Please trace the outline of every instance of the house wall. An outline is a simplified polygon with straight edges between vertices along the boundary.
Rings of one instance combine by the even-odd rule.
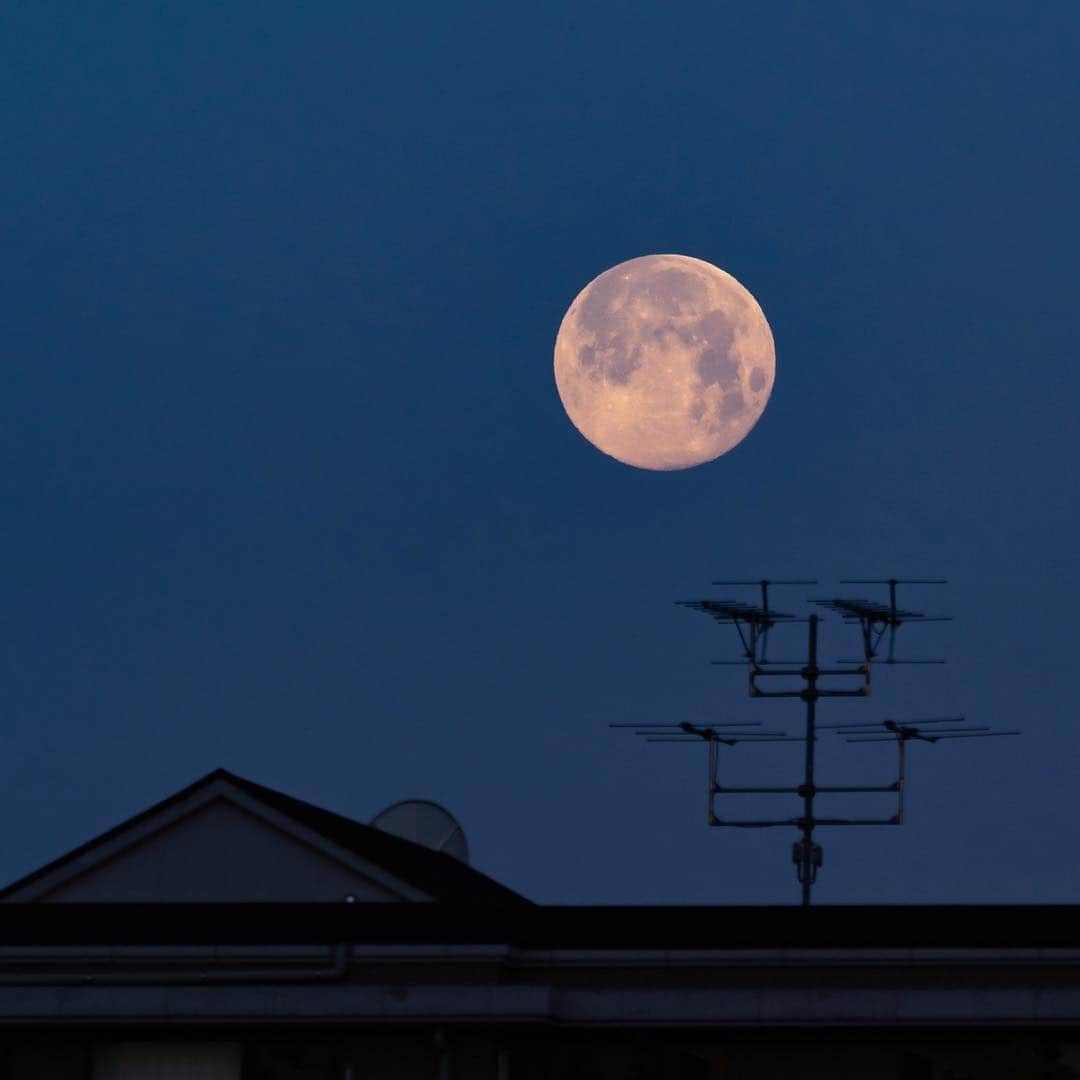
[[[616,1035],[560,1031],[544,1034],[475,1029],[461,1033],[427,1025],[412,1030],[361,1035],[304,1033],[220,1036],[214,1043],[198,1032],[199,1043],[185,1042],[181,1033],[151,1041],[137,1035],[134,1042],[97,1033],[58,1047],[30,1037],[0,1054],[0,1080],[554,1080],[800,1080],[1076,1080],[1075,1047],[1058,1037],[1028,1034],[1008,1036],[992,1032],[942,1033],[903,1038],[846,1033],[791,1034],[626,1032]],[[210,1050],[202,1070],[191,1067],[202,1051]]]

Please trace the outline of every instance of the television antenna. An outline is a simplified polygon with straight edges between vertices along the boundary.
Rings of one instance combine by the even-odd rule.
[[[711,617],[717,624],[735,626],[741,650],[740,658],[713,662],[747,667],[749,697],[801,699],[805,707],[804,733],[792,736],[783,731],[755,730],[759,723],[727,721],[697,725],[685,722],[655,724],[620,722],[611,727],[630,728],[650,742],[706,744],[708,749],[707,816],[709,826],[736,828],[795,827],[802,836],[791,848],[803,906],[808,905],[823,859],[821,845],[814,841],[814,830],[824,826],[899,825],[903,823],[908,743],[934,744],[946,739],[1018,735],[1018,730],[999,731],[966,722],[963,717],[824,724],[817,723],[818,701],[828,698],[864,698],[870,695],[873,664],[944,664],[944,660],[896,657],[896,632],[904,625],[950,620],[951,616],[929,615],[897,605],[898,586],[947,584],[942,579],[882,579],[844,579],[839,584],[887,586],[887,600],[834,596],[812,599],[810,603],[840,616],[842,623],[859,626],[862,657],[819,666],[819,626],[822,616],[815,612],[805,616],[783,613],[770,606],[769,587],[817,585],[810,579],[718,581],[714,585],[758,588],[761,603],[709,599],[678,601],[679,605]],[[849,742],[894,742],[898,755],[896,779],[887,784],[821,785],[816,782],[815,751],[819,731],[833,731]],[[803,742],[804,748],[803,782],[786,786],[743,786],[722,784],[718,773],[720,750],[748,742]],[[747,819],[721,817],[717,812],[717,797],[743,794],[793,795],[802,800],[801,813],[792,817]],[[817,816],[814,799],[821,794],[895,794],[896,811],[887,817],[853,818]],[[782,661],[768,658],[769,634],[777,625],[807,623],[806,659]]]

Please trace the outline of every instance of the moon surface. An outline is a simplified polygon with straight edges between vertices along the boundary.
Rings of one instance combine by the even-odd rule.
[[[735,278],[710,263],[684,255],[653,254],[625,261],[600,274],[578,294],[561,322],[555,345],[554,368],[557,388],[568,417],[583,436],[601,451],[631,466],[653,470],[678,470],[698,465],[723,455],[745,438],[765,410],[775,379],[775,349],[770,327],[756,299]]]

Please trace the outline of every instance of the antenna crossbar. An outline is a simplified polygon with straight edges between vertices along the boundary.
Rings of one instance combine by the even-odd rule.
[[[647,741],[695,745],[704,742],[708,749],[707,820],[713,826],[747,829],[793,827],[802,834],[791,850],[804,905],[808,905],[822,860],[822,847],[814,841],[814,830],[820,827],[894,825],[903,824],[907,747],[914,742],[934,744],[943,740],[1014,736],[1019,730],[996,731],[988,725],[970,723],[960,716],[817,724],[817,704],[824,699],[870,697],[872,669],[876,664],[895,665],[943,664],[941,659],[896,657],[894,644],[900,627],[952,620],[949,615],[932,615],[897,604],[899,586],[946,585],[944,578],[885,578],[842,579],[841,584],[885,586],[887,599],[833,596],[811,599],[811,603],[838,618],[843,625],[858,625],[863,650],[860,660],[837,660],[831,667],[818,667],[819,613],[804,617],[775,610],[770,604],[769,587],[816,585],[813,579],[718,580],[714,585],[758,588],[760,604],[737,600],[702,599],[678,601],[679,605],[711,617],[715,623],[735,626],[743,655],[738,659],[710,661],[715,665],[746,667],[749,697],[799,699],[804,703],[805,722],[802,734],[790,735],[745,721],[647,723],[615,722],[611,727],[630,728]],[[896,779],[884,784],[817,784],[815,750],[820,731],[832,731],[848,742],[890,742],[896,744],[898,756]],[[718,779],[719,748],[767,742],[800,742],[804,748],[803,782],[786,785],[722,785]],[[792,796],[802,800],[801,815],[779,818],[731,819],[717,815],[716,799],[736,795]],[[896,812],[886,817],[826,817],[815,814],[814,801],[818,795],[896,795]],[[768,660],[767,649],[771,631],[799,622],[808,625],[805,660]],[[766,689],[760,684],[771,678],[799,680],[801,685]],[[821,686],[819,680],[855,679],[853,687]],[[878,651],[887,638],[885,656]]]

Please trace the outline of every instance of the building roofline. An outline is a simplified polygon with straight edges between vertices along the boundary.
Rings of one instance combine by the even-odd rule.
[[[523,948],[672,950],[679,949],[829,950],[937,948],[960,949],[1017,949],[1080,948],[1080,905],[893,905],[793,907],[779,906],[545,906],[489,907],[485,905],[392,903],[235,903],[231,904],[55,903],[13,902],[4,906],[0,926],[0,946],[233,944],[240,945],[374,944],[413,945],[489,944]]]

